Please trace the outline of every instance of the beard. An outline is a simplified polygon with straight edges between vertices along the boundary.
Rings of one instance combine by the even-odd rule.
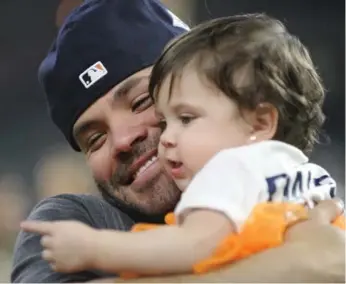
[[[132,188],[131,185],[134,179],[133,174],[128,171],[134,161],[141,156],[156,149],[159,142],[160,133],[152,135],[145,140],[133,144],[131,151],[119,153],[117,157],[118,161],[118,166],[116,172],[114,172],[109,180],[95,180],[97,186],[104,199],[131,217],[137,222],[144,222],[157,220],[161,221],[163,215],[173,210],[180,198],[181,192],[170,177],[163,170],[157,175],[140,188]]]

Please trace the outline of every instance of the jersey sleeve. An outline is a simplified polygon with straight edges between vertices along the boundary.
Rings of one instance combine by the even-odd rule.
[[[42,248],[40,241],[41,237],[37,234],[21,231],[17,238],[14,250],[13,265],[11,275],[11,283],[50,283],[77,282],[84,282],[106,276],[95,271],[85,271],[78,273],[65,274],[56,272],[51,269],[47,261],[43,260],[41,256]],[[44,200],[35,207],[29,215],[28,220],[46,221],[67,220],[74,220],[82,222],[93,227],[97,226],[86,206],[85,202],[71,195],[62,195],[60,196],[52,197]],[[99,215],[102,215],[102,205],[99,210]],[[97,207],[95,201],[92,206]]]
[[[186,190],[182,195],[181,199],[176,208],[175,213],[177,217],[178,223],[183,222],[183,218],[190,210],[199,209],[208,209],[217,211],[228,217],[236,226],[237,231],[249,216],[254,206],[265,197],[262,196],[265,187],[264,180],[259,173],[252,169],[250,165],[239,155],[235,151],[229,150],[223,150],[214,156],[195,176]]]

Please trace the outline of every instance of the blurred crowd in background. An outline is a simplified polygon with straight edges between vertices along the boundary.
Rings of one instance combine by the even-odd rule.
[[[43,94],[37,80],[37,69],[64,18],[75,7],[83,0],[0,0],[0,99],[0,119],[2,127],[0,146],[0,282],[9,282],[8,278],[14,241],[19,229],[19,224],[38,201],[46,197],[62,193],[86,193],[97,194],[92,178],[81,155],[72,151],[49,119]],[[345,170],[345,11],[345,0],[328,1],[322,0],[208,0],[165,0],[164,3],[191,26],[212,18],[241,13],[264,12],[283,21],[291,32],[295,34],[307,45],[325,83],[327,94],[325,109],[327,116],[325,127],[325,134],[321,139],[322,144],[315,148],[311,161],[321,164],[333,175],[339,186],[339,196],[344,198]]]

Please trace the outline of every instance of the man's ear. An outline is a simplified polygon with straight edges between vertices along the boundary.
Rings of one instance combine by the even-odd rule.
[[[251,123],[253,128],[253,133],[250,134],[255,137],[257,141],[271,140],[275,135],[277,130],[278,122],[279,117],[277,108],[273,105],[269,103],[260,103],[256,108],[252,115],[251,119]]]

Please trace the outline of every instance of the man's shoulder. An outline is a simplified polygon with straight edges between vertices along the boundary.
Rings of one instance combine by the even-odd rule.
[[[41,201],[34,207],[29,216],[28,219],[33,220],[47,221],[64,220],[77,220],[96,228],[102,228],[122,230],[128,230],[133,224],[133,222],[127,215],[117,208],[111,205],[100,197],[95,195],[85,194],[63,194],[55,196],[49,197]]]

